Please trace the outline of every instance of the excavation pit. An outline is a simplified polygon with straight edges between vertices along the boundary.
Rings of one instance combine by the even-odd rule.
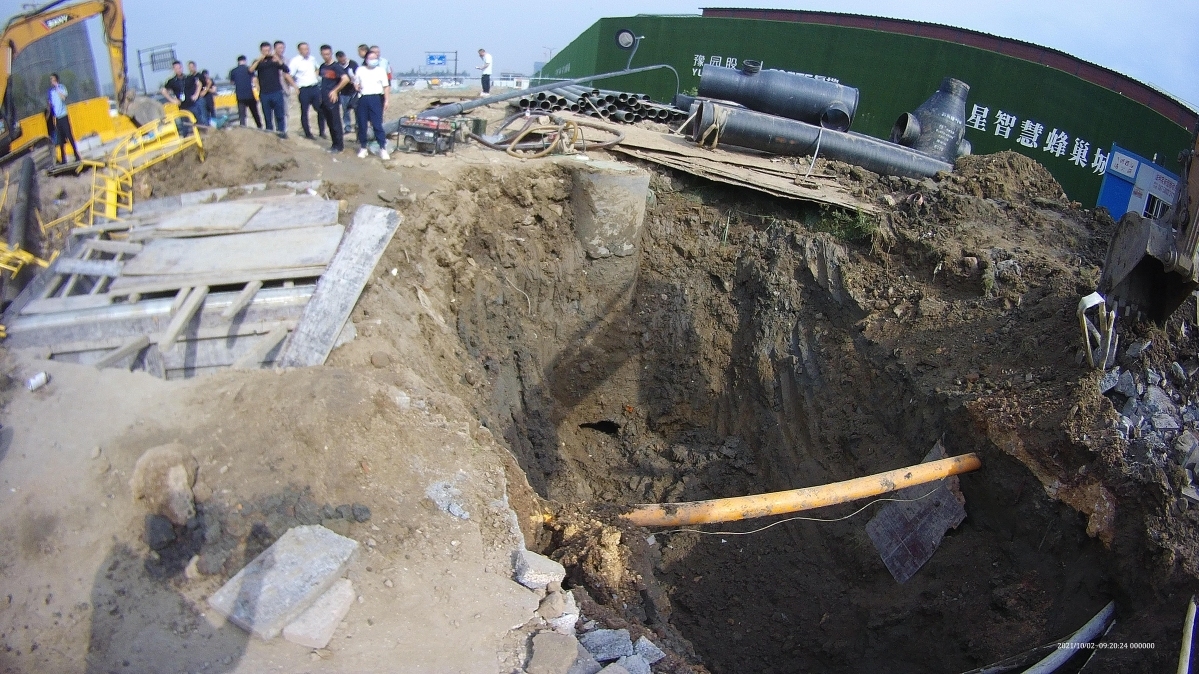
[[[383,264],[401,271],[385,288],[422,288],[420,331],[457,337],[437,368],[462,386],[484,426],[510,449],[533,491],[558,518],[544,529],[526,528],[528,544],[567,565],[567,585],[582,588],[617,617],[655,630],[676,654],[714,672],[868,671],[936,672],[969,670],[1067,636],[1113,599],[1132,620],[1118,621],[1111,638],[1159,642],[1162,649],[1097,657],[1088,671],[1134,671],[1170,661],[1175,607],[1149,588],[1171,583],[1162,570],[1135,572],[1161,561],[1136,547],[1145,537],[1134,516],[1118,518],[1111,491],[1085,470],[1054,486],[1054,470],[1094,460],[1075,430],[1103,425],[1108,408],[1082,388],[1090,375],[1074,363],[1072,304],[1086,271],[1065,260],[1100,256],[1104,221],[1088,213],[1026,204],[1054,188],[1034,163],[1004,156],[971,159],[964,176],[922,182],[866,176],[858,170],[832,166],[869,196],[885,195],[899,206],[881,224],[795,202],[758,198],[671,173],[653,174],[642,229],[631,254],[604,256],[579,235],[573,159],[534,168],[469,169],[453,193],[433,194],[421,205],[413,240],[393,244]],[[666,533],[620,526],[610,506],[699,500],[830,483],[918,463],[939,439],[951,455],[978,452],[984,468],[959,478],[967,519],[948,532],[929,561],[903,585],[894,581],[864,527],[883,504],[852,503],[804,514],[822,520],[774,518]],[[390,315],[386,291],[369,292],[358,319]]]

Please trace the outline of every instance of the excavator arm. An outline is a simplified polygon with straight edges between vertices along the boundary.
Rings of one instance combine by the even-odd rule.
[[[11,18],[0,35],[0,113],[3,117],[3,130],[0,134],[0,145],[7,145],[12,138],[1,137],[19,133],[15,106],[10,99],[11,70],[15,57],[30,45],[63,29],[98,16],[102,17],[106,47],[119,109],[124,110],[126,102],[125,20],[121,0],[88,0],[72,4],[67,0],[57,0]],[[7,154],[7,149],[0,146],[0,155]]]

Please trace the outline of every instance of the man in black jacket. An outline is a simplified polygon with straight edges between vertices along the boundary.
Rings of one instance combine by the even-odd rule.
[[[247,58],[243,55],[238,57],[236,67],[229,72],[229,79],[234,85],[238,108],[239,122],[242,127],[246,126],[246,113],[248,109],[251,113],[258,129],[263,129],[258,107],[258,103],[254,95],[253,86],[253,75],[247,65]]]
[[[288,71],[288,67],[272,48],[271,43],[263,42],[260,46],[260,55],[249,69],[256,74],[259,81],[259,89],[266,129],[272,131],[276,131],[281,138],[287,139],[285,101],[283,86],[284,81],[294,88],[294,82]]]

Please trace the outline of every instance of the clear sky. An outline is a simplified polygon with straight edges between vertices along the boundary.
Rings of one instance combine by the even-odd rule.
[[[397,71],[422,65],[425,51],[458,51],[461,69],[474,74],[478,47],[485,47],[494,55],[496,71],[531,72],[532,63],[563,47],[600,17],[651,13],[674,14],[698,13],[702,4],[680,0],[614,0],[542,4],[504,0],[440,0],[419,2],[410,0],[286,1],[204,0],[186,3],[175,0],[126,0],[130,79],[137,81],[136,49],[174,41],[182,60],[194,59],[210,70],[227,73],[237,54],[254,54],[260,41],[283,39],[291,52],[295,42],[329,43],[350,53],[361,42],[379,44]],[[1150,83],[1193,105],[1199,105],[1199,0],[900,0],[811,0],[807,3],[751,1],[722,5],[839,11],[935,22],[972,29],[1052,47]],[[0,17],[19,12],[22,0],[0,0]]]

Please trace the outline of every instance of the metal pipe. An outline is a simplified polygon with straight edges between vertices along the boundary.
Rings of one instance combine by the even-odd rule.
[[[432,117],[443,118],[462,114],[478,107],[498,103],[543,91],[547,91],[567,85],[584,84],[614,77],[664,69],[671,71],[676,78],[676,93],[679,87],[679,79],[677,71],[667,63],[648,66],[588,76],[571,80],[556,82],[523,90],[516,90],[508,93],[438,106],[421,112],[417,116],[421,118],[428,118]],[[398,131],[399,120],[385,125],[385,129],[389,134]]]
[[[860,93],[856,88],[781,70],[756,70],[752,67],[734,68],[706,65],[702,69],[698,92],[700,97],[730,100],[742,104],[751,109],[839,131],[848,130],[855,115]]]
[[[726,106],[708,101],[697,101],[699,111],[692,129],[693,139],[703,145],[728,144],[786,156],[806,156],[815,153],[818,141],[824,157],[854,164],[883,175],[893,175],[917,178],[929,177],[941,171],[952,171],[953,165],[909,148],[865,135],[823,128],[802,122],[740,108]]]

